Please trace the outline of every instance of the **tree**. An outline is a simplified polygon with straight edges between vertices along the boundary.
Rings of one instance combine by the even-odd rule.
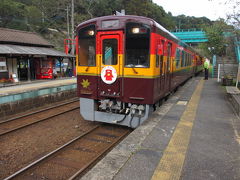
[[[147,17],[149,17],[153,19],[157,22],[163,26],[167,29],[173,29],[175,27],[175,23],[174,23],[172,15],[165,12],[165,10],[160,6],[154,3],[152,3],[150,2],[148,6],[149,7],[145,7],[148,8],[148,12]]]
[[[214,55],[218,56],[219,59],[222,59],[223,69],[222,67],[223,73],[223,74],[226,78],[227,75],[225,71],[225,59],[228,53],[228,57],[230,57],[231,52],[227,53],[226,54],[227,49],[233,51],[233,41],[229,38],[231,38],[231,36],[227,37],[225,33],[229,31],[230,26],[225,23],[224,19],[219,19],[221,20],[216,21],[213,25],[205,28],[206,35],[209,41],[202,46],[205,48],[205,52],[208,52],[209,55]],[[232,34],[231,32],[230,35]],[[224,56],[225,58],[222,57]]]
[[[89,10],[91,10],[91,12],[92,16],[97,17],[103,16],[112,15],[112,12],[116,10],[119,11],[121,10],[122,4],[121,6],[121,1],[119,0],[113,0],[115,1],[109,0],[95,0],[95,2],[93,3],[89,3],[87,4],[86,9],[89,15]]]
[[[22,29],[20,28],[26,29],[25,21],[26,16],[26,12],[25,10],[26,6],[24,4],[10,0],[2,0],[2,2],[0,4],[0,26],[2,27],[6,27],[11,28]]]
[[[149,3],[153,3],[152,2],[151,0],[122,0],[122,4],[124,9],[126,10],[127,14],[131,15],[146,16],[147,16],[149,12],[147,11],[149,11],[148,6],[149,8]]]
[[[213,48],[211,49],[212,53],[219,56],[223,56],[225,54],[226,46],[226,41],[224,35],[224,30],[225,30],[227,26],[224,20],[221,20],[217,21],[211,26],[205,28],[206,35],[208,39],[208,42],[206,43],[207,47]]]
[[[238,29],[240,28],[240,1],[238,0],[225,0],[225,5],[229,5],[227,6],[231,7],[231,11],[230,12],[226,14],[227,19],[226,20],[233,25]],[[215,0],[208,0],[211,1],[217,1]]]
[[[205,27],[206,26],[210,26],[214,23],[212,21],[205,17],[203,17],[197,18],[192,16],[192,17],[190,16],[180,15],[175,17],[174,16],[174,20],[176,25],[176,29],[201,29]]]
[[[238,0],[229,0],[225,3],[231,4],[232,6],[232,12],[227,14],[227,21],[234,25],[237,29],[240,29],[240,7],[239,9],[240,5],[240,1]]]

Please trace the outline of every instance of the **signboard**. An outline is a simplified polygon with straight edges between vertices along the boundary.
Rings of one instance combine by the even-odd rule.
[[[6,58],[4,57],[0,57],[0,66],[6,66]]]
[[[6,58],[4,57],[0,57],[0,72],[4,72],[7,71],[7,67]]]
[[[115,82],[117,78],[117,72],[114,67],[110,66],[106,66],[102,69],[101,74],[101,78],[103,81],[104,82],[107,84],[111,84]]]
[[[6,66],[6,62],[1,62],[0,60],[0,66]]]

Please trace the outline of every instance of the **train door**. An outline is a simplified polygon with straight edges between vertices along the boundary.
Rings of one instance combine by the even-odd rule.
[[[122,92],[122,77],[121,79],[123,72],[122,63],[123,45],[122,38],[123,40],[123,35],[122,31],[115,31],[113,32],[99,32],[99,40],[98,44],[100,45],[100,73],[101,77],[99,79],[98,96],[113,97],[120,97]]]
[[[161,50],[159,52],[159,58],[160,74],[159,82],[160,90],[159,88],[160,92],[160,96],[164,95],[164,87],[165,79],[164,64],[164,41],[162,41],[164,40],[160,41],[160,48]]]
[[[171,59],[172,49],[172,45],[173,44],[169,43],[167,45],[167,55],[166,68],[166,72],[165,70],[166,74],[166,78],[165,85],[166,85],[165,87],[167,92],[169,92],[171,88],[171,79],[172,75],[171,70]]]

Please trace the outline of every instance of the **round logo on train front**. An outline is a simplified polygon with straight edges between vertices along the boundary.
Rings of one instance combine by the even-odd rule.
[[[114,67],[110,66],[106,66],[102,69],[101,74],[101,78],[103,81],[104,82],[107,84],[111,84],[115,82],[117,78],[117,72]]]

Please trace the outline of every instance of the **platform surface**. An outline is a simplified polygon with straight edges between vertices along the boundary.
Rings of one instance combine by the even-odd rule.
[[[0,89],[0,96],[4,96],[4,95],[20,93],[34,90],[39,89],[50,87],[54,87],[64,85],[73,84],[77,82],[76,78],[69,78],[67,79],[61,79],[41,81],[37,81],[26,83],[15,85],[16,86],[2,87]]]
[[[120,180],[162,180],[169,179],[173,180],[177,179],[186,180],[240,180],[240,128],[239,123],[240,119],[236,116],[227,98],[225,89],[218,83],[216,79],[203,80],[202,77],[197,77],[190,80],[165,102],[162,106],[157,109],[145,123],[134,131],[97,164],[84,176],[79,179],[88,180],[107,180],[111,179]]]

